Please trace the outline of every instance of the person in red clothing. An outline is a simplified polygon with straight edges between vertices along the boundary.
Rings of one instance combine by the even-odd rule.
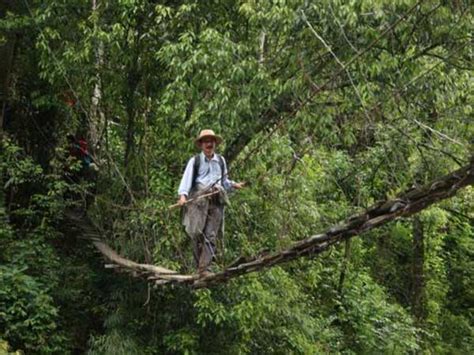
[[[88,150],[88,145],[86,140],[82,138],[77,139],[70,133],[67,137],[69,145],[69,155],[78,159],[81,163],[83,168],[91,168],[91,165],[94,164],[93,159]]]
[[[98,168],[88,150],[88,146],[87,141],[83,138],[77,138],[71,134],[67,134],[68,148],[68,156],[69,164],[66,164],[65,169],[65,176],[66,180],[73,184],[78,184],[84,181],[88,182],[87,193],[84,199],[83,195],[73,192],[69,195],[72,200],[83,200],[86,202],[86,206],[91,204],[93,200],[93,196],[95,193],[95,183],[98,177]],[[79,160],[80,164],[80,169],[73,168]]]

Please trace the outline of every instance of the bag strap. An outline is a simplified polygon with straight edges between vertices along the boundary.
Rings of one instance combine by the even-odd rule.
[[[221,170],[221,178],[220,182],[222,186],[223,185],[224,179],[224,173],[225,165],[224,160],[222,156],[218,154],[216,154],[219,161],[220,166]]]
[[[192,183],[191,187],[192,189],[194,188],[196,183],[196,179],[198,175],[200,166],[200,154],[196,154],[194,158],[193,173]]]

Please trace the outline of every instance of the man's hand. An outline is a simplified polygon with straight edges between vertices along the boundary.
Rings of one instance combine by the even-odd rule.
[[[187,198],[186,195],[181,195],[178,201],[177,200],[177,204],[180,206],[182,206],[187,202]]]
[[[245,183],[246,182],[238,182],[240,183],[235,183],[231,186],[233,186],[233,188],[238,189],[240,189],[244,187]]]

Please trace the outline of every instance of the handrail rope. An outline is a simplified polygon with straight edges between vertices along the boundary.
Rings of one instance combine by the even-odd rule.
[[[347,64],[339,63],[342,67],[333,76],[312,92],[312,95],[295,110],[292,111],[289,116],[283,117],[280,122],[274,130],[270,132],[265,141],[277,130],[287,118],[298,112],[297,110],[305,105],[317,94],[326,88],[331,81],[347,70],[347,67],[372,48],[384,36],[390,31],[394,29],[398,24],[405,20],[412,11],[425,0],[419,0],[418,2],[387,28],[363,50],[359,52],[346,63]],[[78,95],[72,86],[67,76],[63,70],[61,70],[62,75],[65,79],[71,91],[79,104],[80,108],[90,121],[89,115],[79,99]],[[441,63],[439,63],[426,71],[410,81],[404,90],[410,85],[425,75]],[[61,69],[58,64],[59,62],[55,54],[51,50],[48,43],[48,47],[57,65]],[[249,156],[254,153],[251,150],[243,160],[242,165],[247,161]],[[24,0],[26,6],[31,16],[33,17],[32,12],[26,0]],[[126,207],[127,210],[144,210],[138,208],[130,207]],[[92,194],[84,188],[80,187],[85,194],[95,195]],[[39,31],[43,34],[43,31],[36,22],[34,22]],[[104,203],[112,204],[110,201],[100,198]],[[262,174],[258,180],[263,178],[268,174]],[[121,176],[122,183],[126,184],[125,179]],[[262,147],[263,145],[257,146],[257,151]],[[379,103],[373,107],[380,106],[381,102]],[[37,128],[41,129],[37,124]],[[400,93],[400,90],[395,91]],[[115,204],[114,204],[114,206],[120,206]],[[118,170],[117,166],[114,167]]]
[[[408,17],[424,0],[419,0],[414,5],[393,23],[388,27],[375,39],[365,48],[361,51],[357,53],[345,64],[341,63],[341,68],[328,79],[320,86],[314,90],[312,92],[309,98],[308,98],[288,115],[282,118],[277,128],[288,118],[297,113],[300,108],[304,106],[315,96],[323,90],[335,79],[343,73],[347,71],[347,67],[353,63],[366,53],[386,35]],[[76,100],[80,108],[83,112],[88,120],[91,121],[88,111],[84,107],[77,93],[71,84],[64,70],[60,70]],[[125,184],[132,197],[134,196],[130,188],[121,174],[117,166],[115,166],[117,172],[120,176],[123,184]],[[59,61],[53,51],[52,52],[48,43],[47,45],[48,49],[57,65],[59,69],[63,69],[58,65]],[[31,17],[34,17],[27,0],[23,0]],[[243,166],[253,152],[252,150],[242,161]],[[44,32],[34,20],[35,25],[44,37]],[[263,141],[267,141],[270,136],[276,131],[276,129],[271,131],[267,138]],[[111,158],[110,153],[106,151],[107,155]],[[262,115],[262,116],[268,112],[268,110]],[[114,161],[111,162],[116,165]]]
[[[329,83],[343,73],[347,71],[348,66],[356,61],[360,57],[371,49],[383,37],[390,31],[394,29],[398,24],[407,19],[408,15],[420,4],[425,0],[420,0],[394,23],[387,28],[363,50],[359,52],[354,56],[345,64],[338,60],[336,61],[341,65],[341,69],[339,70],[321,85],[317,89],[313,90],[312,95],[296,109],[291,112],[289,116],[283,117],[273,131],[266,137],[265,141],[282,126],[285,120],[295,114],[311,100],[315,96],[327,87]],[[72,86],[64,70],[60,70],[64,78],[74,96],[79,104],[79,107],[90,121],[89,114],[79,99],[79,96]],[[264,145],[262,144],[252,151],[245,157],[240,165],[244,165],[250,155],[258,151]],[[126,185],[130,194],[131,191],[123,176],[121,175],[114,161],[113,163],[118,174],[120,175],[122,183]],[[422,77],[434,68],[434,67],[440,64],[439,63],[429,70],[414,79],[408,83],[411,84]],[[48,47],[59,69],[63,68],[58,66],[59,61],[54,53],[51,49],[48,43]],[[31,16],[33,17],[32,12],[26,0],[24,1]],[[94,195],[81,186],[80,187],[84,193]],[[137,210],[140,208],[127,207],[127,210]],[[258,180],[262,179],[268,174],[261,174]],[[36,22],[34,23],[43,35],[43,32]],[[99,198],[105,202],[111,204],[111,202],[105,199]],[[380,106],[381,102],[380,102],[373,107]],[[405,86],[404,90],[406,90],[409,85]],[[400,92],[398,89],[395,93]],[[231,171],[230,167],[227,171]],[[131,195],[133,198],[133,193]],[[365,107],[364,110],[366,112]]]
[[[418,81],[423,77],[430,73],[437,67],[443,63],[443,61],[439,61],[427,69],[414,78],[410,79],[406,84],[398,88],[393,89],[391,95],[392,97],[398,95],[398,98],[401,99],[405,98],[408,94],[407,90],[411,86]],[[298,155],[300,156],[294,158],[290,164],[293,165],[297,163],[298,158],[303,158],[306,153],[311,147],[309,145]],[[467,46],[467,42],[458,47],[448,55],[445,59],[447,59],[455,55],[462,49]],[[460,160],[465,163],[467,161],[458,157],[453,156],[449,153],[443,151],[443,153],[448,155],[452,159],[460,166],[462,166]],[[369,111],[382,107],[384,102],[380,100],[369,109]],[[256,181],[259,181],[268,174],[261,174]],[[388,124],[392,129],[393,127],[389,122]],[[407,133],[402,131],[403,134],[407,135]],[[291,173],[290,169],[287,173]],[[435,148],[429,147],[431,149]]]
[[[286,120],[292,116],[297,114],[301,108],[305,106],[317,95],[321,92],[335,79],[347,70],[347,68],[366,53],[382,39],[387,34],[400,24],[401,22],[406,20],[411,13],[425,0],[418,0],[415,4],[393,23],[388,27],[364,49],[357,53],[334,74],[321,85],[314,89],[306,100],[302,102],[286,116],[282,117],[272,130],[263,138],[263,142],[255,148],[249,152],[247,154],[242,160],[242,165],[246,163],[250,156],[260,149],[258,148],[268,142],[270,138]],[[261,117],[268,113],[271,110],[267,110],[259,117]]]
[[[353,57],[349,62],[345,64],[341,63],[341,69],[337,72],[321,86],[314,92],[313,90],[313,95],[305,102],[299,108],[303,106],[313,97],[318,93],[322,91],[332,80],[347,70],[348,65],[354,62],[361,56],[368,51],[372,47],[385,35],[397,25],[404,20],[406,20],[407,16],[424,0],[420,0],[401,17],[390,26],[383,32],[379,36],[379,37],[372,41],[370,45]],[[76,99],[79,104],[79,106],[90,121],[89,115],[87,111],[82,104],[77,93],[73,88],[63,70],[62,72],[65,79]],[[429,72],[429,70],[424,73],[420,75],[410,82],[409,84],[411,84],[419,79]],[[121,206],[121,208],[129,210],[144,210],[134,207],[125,207]],[[82,191],[86,194],[95,195],[92,194],[84,188],[80,187]],[[32,12],[27,3],[27,0],[24,0],[25,4],[26,4],[31,16],[33,16]],[[282,118],[277,128],[286,120],[289,116]],[[51,51],[53,58],[58,65],[58,60],[55,54]],[[107,204],[112,204],[111,202],[105,199],[99,198]],[[262,179],[268,174],[261,174],[258,180]],[[247,159],[250,155],[250,152],[241,164],[243,165]],[[122,183],[127,184],[122,175],[121,177]],[[43,32],[41,28],[35,23],[38,28],[40,32]],[[380,102],[374,107],[380,106],[381,102]],[[296,113],[298,111],[293,111],[292,114]],[[261,145],[256,148],[261,149]],[[115,207],[119,205],[114,204]],[[407,85],[404,90],[409,86]],[[118,170],[117,166],[114,167]],[[395,92],[401,92],[399,90]],[[157,209],[152,209],[155,211]],[[433,67],[431,70],[435,68]],[[275,129],[273,132],[277,130]],[[268,137],[272,134],[272,132]]]
[[[418,75],[414,78],[410,79],[407,84],[398,89],[394,89],[391,94],[391,96],[399,95],[398,96],[399,99],[404,99],[407,95],[407,89],[416,82],[420,79],[428,74],[445,61],[438,61],[438,62]],[[453,51],[448,54],[444,59],[448,59],[458,53],[462,49],[470,43],[464,43],[459,46]],[[370,108],[369,107],[369,111],[372,111],[383,106],[384,101],[380,100]],[[458,165],[461,165],[458,160],[464,160],[456,157],[450,156]],[[269,172],[261,174],[257,180],[258,181],[267,176],[269,173]],[[367,113],[367,108],[363,107],[365,113]],[[309,150],[309,146],[308,149],[302,150],[305,152]],[[444,150],[443,153],[448,154]],[[391,126],[389,122],[389,126]],[[461,143],[455,142],[459,144]]]
[[[64,68],[60,64],[60,62],[55,53],[51,49],[49,43],[45,43],[47,48],[52,57],[53,61],[56,65],[69,88],[75,98],[79,108],[84,114],[87,120],[90,122],[92,121],[88,112],[82,103],[77,93],[71,83],[68,77]],[[133,191],[127,183],[124,177],[121,173],[120,170],[108,150],[105,150],[105,154],[106,153],[115,170],[119,176],[121,181],[126,188],[130,196],[133,203],[137,203],[136,202]],[[29,5],[28,0],[23,0],[28,12],[33,20],[34,25],[38,30],[41,35],[46,39],[44,32],[34,19],[34,15]],[[87,190],[80,187],[86,195],[90,192],[86,191]],[[56,147],[51,145],[54,149]],[[44,133],[42,137],[45,137]],[[94,156],[92,157],[96,160]],[[45,142],[48,144],[48,141]]]
[[[345,64],[341,61],[339,59],[322,38],[316,33],[317,37],[329,51],[341,67],[341,68],[320,86],[313,90],[309,98],[308,98],[286,116],[282,117],[276,125],[264,139],[262,144],[258,145],[245,156],[239,165],[244,166],[250,156],[256,153],[261,149],[265,142],[268,142],[270,137],[282,126],[285,120],[292,116],[297,114],[299,110],[308,104],[315,96],[321,92],[334,80],[344,72],[348,75],[350,81],[356,92],[358,91],[348,71],[349,66],[366,53],[382,39],[386,34],[392,30],[402,22],[407,19],[411,12],[420,4],[426,0],[419,0],[418,2],[387,28],[363,50],[358,52]],[[357,96],[367,117],[368,112],[359,94],[357,92]],[[302,10],[303,17],[309,25],[311,30],[315,33],[314,29],[307,20],[305,14]],[[260,180],[267,176],[269,172],[260,175],[258,180]],[[225,177],[228,176],[231,169],[228,167]],[[270,111],[269,109],[259,116],[262,117]],[[220,177],[216,182],[222,179]]]
[[[407,83],[400,88],[395,88],[397,89],[392,90],[391,96],[399,95],[398,96],[399,99],[403,99],[407,94],[407,89],[416,82],[420,79],[434,70],[434,69],[444,62],[440,61],[435,64],[414,78],[410,79]],[[461,45],[454,51],[449,54],[445,59],[447,59],[454,55],[460,50],[464,48],[468,44],[466,43]],[[379,101],[371,107],[369,111],[372,111],[377,108],[383,106],[383,101]],[[310,148],[309,146],[302,150],[304,151],[300,154],[299,158],[302,158]],[[259,174],[257,181],[262,179],[270,173],[268,172],[265,174]],[[451,156],[451,157],[457,164],[461,166],[461,163],[456,158]],[[292,165],[296,163],[295,161],[292,161],[291,164]],[[240,220],[237,218],[238,222],[240,225]],[[388,125],[393,128],[391,124]],[[461,159],[465,162],[467,160]],[[289,173],[292,171],[290,169]]]
[[[392,97],[398,95],[398,98],[401,99],[405,98],[408,94],[407,89],[419,80],[433,71],[438,66],[444,62],[440,61],[435,64],[414,78],[410,79],[407,83],[400,88],[393,89],[391,95]],[[376,109],[381,108],[386,101],[387,100],[380,100],[367,110],[372,111]],[[454,51],[449,54],[446,58],[447,59],[453,56],[458,53],[458,51],[466,47],[468,43],[464,43],[464,44],[460,46]],[[269,174],[269,172],[259,175],[257,181],[261,180]],[[303,150],[304,154],[300,154],[300,159],[310,148],[309,146]],[[366,110],[364,107],[364,111]]]
[[[417,77],[415,81],[417,80],[423,76],[425,75],[419,75],[421,76]],[[83,107],[82,107],[82,103],[81,105],[82,109],[83,109],[87,116],[87,113]],[[431,68],[431,70],[427,71],[426,70],[426,74],[433,69],[435,68]],[[412,81],[407,84],[412,84],[414,81]],[[336,73],[336,76],[340,74]],[[322,90],[320,89],[319,89],[318,92]],[[346,68],[347,66],[348,64],[346,64]],[[273,134],[272,132],[270,135]],[[78,102],[80,102],[79,99]],[[282,119],[285,120],[285,119],[286,118]],[[326,85],[328,84],[323,84]],[[406,91],[406,86],[405,89]],[[245,159],[244,162],[245,164]],[[350,60],[349,64],[350,62],[351,62]],[[421,1],[420,2],[421,4]],[[313,95],[314,97],[314,94]],[[249,155],[250,157],[250,154]]]
[[[55,53],[51,49],[49,43],[46,43],[46,46],[53,59],[61,74],[73,95],[79,108],[84,114],[88,122],[92,122],[90,115],[82,103],[79,96],[72,85],[65,71],[64,67],[60,66],[60,62]],[[107,155],[109,162],[111,162],[130,196],[133,203],[137,203],[136,202],[133,192],[130,186],[126,181],[125,178],[118,167],[113,158],[108,150],[104,150]],[[44,32],[34,19],[34,15],[28,3],[28,0],[23,0],[28,12],[33,20],[33,22],[42,36],[46,39]],[[97,159],[92,155],[95,160]]]

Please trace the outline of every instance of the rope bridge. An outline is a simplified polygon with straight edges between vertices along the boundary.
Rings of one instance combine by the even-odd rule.
[[[396,198],[377,203],[370,207],[364,212],[351,217],[342,223],[320,234],[315,235],[295,243],[287,249],[272,253],[262,252],[252,257],[247,258],[241,257],[222,271],[203,276],[197,274],[185,275],[163,267],[147,264],[140,264],[122,257],[103,241],[97,228],[83,217],[67,215],[68,220],[81,229],[85,237],[89,238],[97,249],[107,261],[106,267],[130,273],[134,276],[144,278],[157,285],[170,284],[185,284],[195,288],[203,288],[227,281],[238,276],[258,271],[302,257],[313,256],[323,252],[338,242],[345,240],[388,223],[400,217],[407,217],[420,211],[441,200],[451,197],[460,189],[474,184],[474,155],[469,164],[459,169],[433,181],[423,187],[413,188],[402,193]]]

